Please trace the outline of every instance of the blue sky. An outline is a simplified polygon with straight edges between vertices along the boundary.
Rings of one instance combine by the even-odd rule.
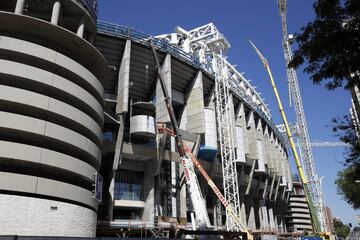
[[[289,119],[293,123],[295,119],[293,108],[289,107],[285,65],[281,42],[281,24],[276,1],[252,0],[225,0],[221,1],[211,0],[184,0],[180,1],[160,0],[155,1],[135,0],[130,1],[108,0],[99,0],[99,19],[133,27],[149,34],[155,35],[173,32],[176,26],[180,26],[185,29],[191,29],[208,23],[212,21],[231,43],[231,48],[228,53],[230,62],[237,65],[237,69],[241,72],[245,72],[245,77],[251,80],[270,106],[275,123],[280,124],[281,120],[275,100],[264,67],[247,41],[251,39],[268,59]],[[328,91],[322,86],[313,85],[308,76],[297,70],[310,137],[314,141],[337,141],[331,132],[331,128],[327,127],[333,117],[347,114],[350,106],[350,94],[345,90]],[[360,214],[360,211],[353,210],[336,192],[335,182],[337,171],[342,168],[343,154],[344,148],[315,148],[313,151],[319,176],[324,176],[324,186],[325,202],[332,210],[334,216],[341,217],[344,223],[355,222],[355,215]],[[288,0],[288,27],[289,33],[299,31],[300,27],[313,19],[314,15],[312,6],[313,0],[302,1],[294,0]]]

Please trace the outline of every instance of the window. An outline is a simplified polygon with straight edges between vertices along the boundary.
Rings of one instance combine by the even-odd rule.
[[[132,200],[139,201],[143,200],[143,172],[134,171],[128,170],[123,170],[121,169],[116,172],[114,194],[115,200]]]

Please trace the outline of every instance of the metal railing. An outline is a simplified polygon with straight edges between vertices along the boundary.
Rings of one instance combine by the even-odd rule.
[[[97,23],[97,29],[98,33],[104,34],[112,36],[119,37],[132,40],[132,41],[140,43],[144,45],[148,45],[148,39],[152,36],[138,30],[132,27],[120,25],[104,21],[99,20]],[[210,75],[214,80],[215,78],[214,73],[203,67],[195,56],[185,52],[178,47],[170,44],[167,40],[161,39],[153,38],[153,43],[156,48],[163,52],[166,52],[173,56],[178,58],[187,63],[195,67],[200,69]],[[286,149],[286,142],[283,136],[272,121],[263,110],[259,109],[258,105],[252,101],[251,97],[247,95],[243,89],[232,81],[229,85],[231,92],[239,98],[243,100],[245,104],[251,108],[255,112],[263,119],[265,120],[275,133],[277,137]]]
[[[148,44],[148,39],[153,36],[147,34],[128,26],[124,26],[116,24],[103,21],[97,21],[97,29],[99,33],[103,33],[109,35],[126,38],[144,44]],[[192,55],[185,52],[179,48],[170,44],[165,40],[153,38],[153,42],[155,47],[163,51],[163,52],[167,52],[174,56],[179,58],[194,66],[199,67],[199,63],[197,59]]]
[[[80,2],[87,10],[88,11],[95,22],[97,21],[98,13],[98,9],[97,0],[78,0],[78,2]]]

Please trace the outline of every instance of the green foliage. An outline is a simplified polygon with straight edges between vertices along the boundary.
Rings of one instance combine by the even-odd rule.
[[[333,89],[343,86],[347,89],[360,79],[351,78],[350,74],[360,72],[360,0],[318,0],[314,5],[316,16],[314,21],[301,28],[301,32],[296,34],[296,42],[298,43],[299,49],[294,52],[294,56],[289,66],[296,68],[306,62],[306,66],[303,71],[308,73],[315,84],[319,84],[323,82],[328,89]]]
[[[360,165],[354,165],[356,166],[351,166],[346,168],[343,170],[338,172],[338,177],[336,181],[338,193],[342,195],[347,202],[352,205],[354,209],[359,209],[360,207],[360,183],[357,183],[354,181],[359,180],[360,176]]]
[[[360,183],[357,183],[356,180],[360,180],[360,143],[358,138],[356,135],[354,126],[349,115],[347,115],[342,118],[333,119],[334,126],[333,130],[338,136],[340,140],[351,145],[346,149],[345,160],[344,164],[346,168],[338,172],[338,177],[336,181],[337,189],[338,194],[342,195],[344,199],[356,209],[360,208]]]
[[[344,238],[344,239],[349,235],[350,231],[350,227],[346,225],[345,225],[340,221],[335,220],[337,219],[332,219],[334,220],[334,224],[335,232],[338,238],[339,237]]]
[[[296,68],[305,63],[304,72],[308,73],[315,84],[325,83],[325,87],[331,90],[340,87],[351,88],[355,83],[359,84],[360,66],[360,0],[318,0],[313,5],[316,16],[314,21],[310,22],[297,33],[295,38],[299,48],[295,52],[292,60],[288,66]],[[338,118],[333,120],[334,125],[333,130],[340,139],[342,141],[351,145],[346,151],[346,158],[344,163],[346,168],[338,173],[338,178],[336,181],[338,193],[343,196],[348,203],[352,204],[354,208],[360,208],[360,183],[355,183],[360,177],[360,143],[355,133],[355,129],[349,116],[342,118]]]
[[[332,120],[333,124],[333,129],[332,129],[335,134],[342,142],[350,144],[349,145],[349,146],[346,150],[346,156],[345,163],[344,161],[345,166],[351,166],[360,165],[360,142],[356,134],[354,125],[350,115],[346,115],[341,118],[335,118]]]

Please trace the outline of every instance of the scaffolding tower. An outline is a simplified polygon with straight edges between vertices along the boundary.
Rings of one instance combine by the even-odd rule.
[[[223,181],[225,200],[232,204],[236,215],[240,217],[240,200],[238,182],[234,141],[233,120],[231,116],[231,112],[230,107],[234,107],[230,104],[230,96],[227,80],[228,75],[223,60],[221,50],[219,55],[214,53],[214,64],[218,70],[215,76],[215,88],[216,112],[218,131],[218,135],[223,173]],[[228,213],[226,215],[226,228],[231,230],[235,228]]]
[[[227,230],[235,230],[240,231],[239,227],[232,221],[231,215],[234,214],[240,217],[240,199],[238,183],[235,148],[234,143],[234,132],[233,125],[234,120],[231,116],[231,96],[229,90],[229,80],[230,78],[226,60],[224,56],[230,45],[223,35],[218,31],[214,24],[211,23],[192,30],[186,33],[188,42],[190,43],[198,48],[199,58],[203,61],[203,65],[211,69],[215,76],[215,106],[218,131],[218,137],[220,149],[223,177],[224,196],[226,201],[231,205],[234,212],[232,213],[226,211],[226,224]],[[178,28],[178,31],[183,33],[186,31]]]

